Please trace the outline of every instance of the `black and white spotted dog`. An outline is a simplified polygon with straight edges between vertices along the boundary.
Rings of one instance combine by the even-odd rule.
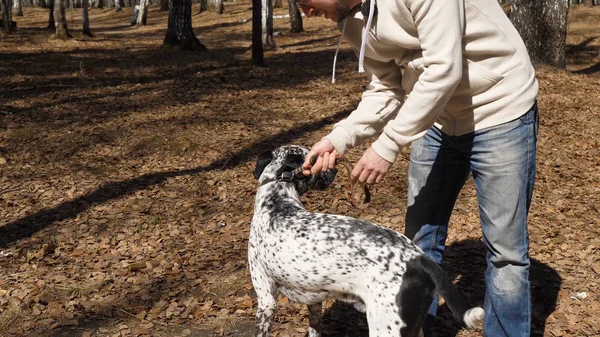
[[[309,337],[320,337],[321,305],[327,298],[337,298],[360,301],[366,311],[370,337],[391,336],[419,336],[435,289],[442,295],[456,318],[469,329],[482,322],[484,313],[481,307],[469,308],[443,270],[433,261],[428,258],[406,237],[395,231],[347,216],[313,213],[305,210],[299,197],[310,188],[325,189],[332,183],[337,171],[331,170],[314,177],[305,177],[301,174],[292,174],[303,164],[307,149],[296,146],[284,146],[274,151],[261,154],[258,159],[254,175],[259,182],[249,240],[249,263],[252,281],[257,295],[258,303],[256,320],[258,337],[266,337],[275,312],[278,289],[291,300],[307,304],[309,309]]]

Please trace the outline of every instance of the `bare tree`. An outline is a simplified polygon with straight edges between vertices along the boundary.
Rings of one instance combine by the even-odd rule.
[[[12,29],[12,24],[11,20],[10,9],[9,0],[2,0],[0,1],[2,13],[2,25],[3,30],[7,33],[11,31]]]
[[[160,0],[160,11],[168,11],[169,9],[169,0]]]
[[[54,4],[55,0],[49,0],[49,15],[48,24],[47,28],[50,29],[54,30],[55,29],[54,10]]]
[[[118,12],[122,11],[121,0],[116,0],[114,1],[115,7],[115,11]]]
[[[200,6],[199,11],[200,13],[208,10],[208,0],[200,0]]]
[[[533,61],[545,63],[562,68],[566,67],[565,53],[568,15],[570,0],[545,0],[541,1],[521,0],[513,0],[511,6],[511,11],[510,18],[522,37],[528,49],[530,56]]]
[[[262,37],[262,8],[263,0],[252,0],[252,57],[254,65],[260,66],[264,66],[264,55]]]
[[[82,29],[82,34],[86,36],[92,37],[94,36],[91,32],[89,25],[89,16],[88,14],[89,0],[82,0]]]
[[[137,16],[137,24],[138,26],[147,24],[147,17],[149,0],[140,0],[139,11],[138,15]]]
[[[290,27],[291,25],[290,31],[294,33],[298,33],[303,32],[303,27],[302,16],[300,11],[296,2],[296,0],[288,0],[288,7],[290,18]]]
[[[224,4],[223,0],[216,0],[215,3],[215,9],[218,14],[223,14],[224,12]]]
[[[281,0],[274,0],[273,3],[273,8],[283,8],[283,1]]]
[[[207,49],[198,39],[193,31],[191,18],[192,6],[191,0],[171,0],[169,8],[168,27],[163,46],[176,46],[183,50],[198,51]]]
[[[274,49],[276,45],[273,36],[273,11],[272,0],[262,0],[261,2],[262,16],[261,20],[262,26],[262,41],[264,46],[269,48]]]
[[[15,0],[14,3],[15,15],[18,16],[23,16],[22,4],[22,0]]]
[[[72,37],[68,29],[67,25],[67,21],[65,11],[65,0],[54,0],[54,14],[56,30],[56,37],[63,40]]]

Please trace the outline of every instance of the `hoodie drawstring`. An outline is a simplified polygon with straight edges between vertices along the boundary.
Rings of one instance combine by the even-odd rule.
[[[364,73],[364,57],[366,45],[366,43],[370,29],[372,24],[372,20],[374,15],[375,9],[375,0],[370,0],[370,7],[369,14],[366,26],[363,35],[360,52],[359,57],[359,61],[358,72],[360,73]]]
[[[334,58],[332,76],[332,84],[335,84],[336,80],[335,79],[336,66],[337,58],[342,41],[344,36],[347,20],[346,18],[344,21],[344,22],[340,38],[339,42],[338,42]]]
[[[364,66],[364,57],[366,45],[366,41],[369,35],[368,35],[372,22],[375,10],[375,0],[370,0],[370,8],[367,23],[363,35],[359,56],[359,60],[358,73],[365,73]],[[336,82],[335,78],[336,74],[336,68],[337,58],[339,51],[344,35],[346,27],[347,19],[345,19],[344,22],[339,42],[338,42],[334,58],[332,74],[332,83],[335,84]]]

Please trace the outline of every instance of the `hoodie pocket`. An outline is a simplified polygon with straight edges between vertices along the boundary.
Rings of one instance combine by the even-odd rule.
[[[476,63],[469,60],[463,63],[463,77],[456,89],[454,95],[459,96],[468,95],[472,96],[480,94],[486,91],[504,79],[504,76],[494,72]]]

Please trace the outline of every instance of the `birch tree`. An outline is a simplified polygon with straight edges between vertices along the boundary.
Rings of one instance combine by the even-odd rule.
[[[262,27],[262,42],[265,47],[271,48],[275,48],[275,42],[273,36],[273,13],[272,0],[261,0],[261,9],[262,9],[261,13],[262,19],[261,17]]]
[[[55,36],[59,39],[63,39],[64,40],[72,37],[69,31],[67,26],[67,22],[65,10],[65,0],[54,0],[54,15],[56,30]]]
[[[298,33],[303,32],[303,27],[302,16],[300,11],[296,2],[296,0],[288,0],[288,7],[290,19],[290,31],[294,33]]]
[[[563,69],[566,65],[565,55],[566,49],[566,40],[568,16],[570,0],[545,0],[541,1],[521,0],[513,0],[511,6],[511,11],[510,18],[522,37],[528,49],[532,61],[546,63]]]
[[[224,4],[223,0],[216,0],[215,3],[215,9],[217,14],[223,14],[224,12]]]
[[[115,11],[118,12],[122,11],[121,0],[115,0],[114,3],[115,7]]]
[[[192,5],[191,0],[171,0],[169,5],[168,28],[163,44],[163,46],[176,46],[183,50],[197,51],[207,49],[196,37],[192,27],[192,17],[191,19]]]
[[[23,16],[22,5],[22,0],[14,0],[14,12],[16,16]]]
[[[137,18],[137,24],[138,26],[147,24],[147,17],[149,0],[140,0],[139,10]]]

